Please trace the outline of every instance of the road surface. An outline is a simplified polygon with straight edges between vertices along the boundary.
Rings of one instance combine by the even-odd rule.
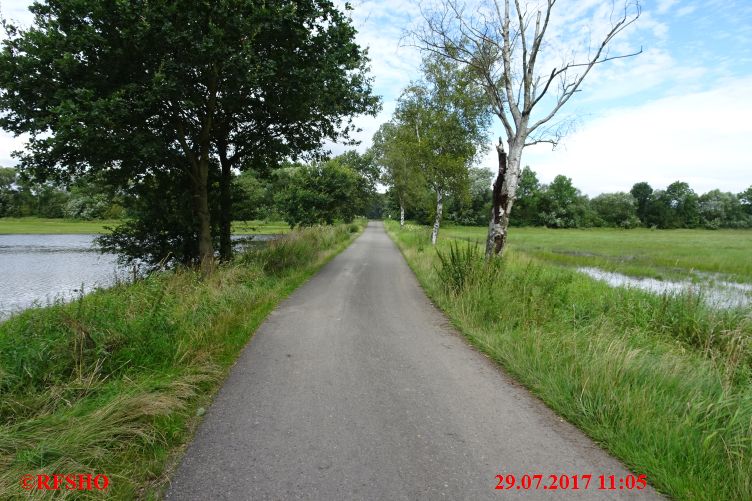
[[[304,499],[328,500],[499,499],[658,499],[650,488],[640,491],[619,490],[618,480],[630,473],[570,424],[565,423],[460,337],[423,293],[410,269],[380,223],[371,222],[361,237],[288,298],[269,317],[247,345],[209,410],[173,479],[166,498],[177,500],[275,500]],[[495,490],[497,474],[543,474],[545,486],[550,483],[549,475],[593,475],[588,489],[570,490]],[[598,475],[616,475],[617,491],[599,491]]]

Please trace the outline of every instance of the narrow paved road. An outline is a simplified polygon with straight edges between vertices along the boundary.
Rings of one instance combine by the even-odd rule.
[[[321,500],[504,499],[650,499],[659,497],[650,489],[637,492],[598,490],[598,474],[625,476],[629,472],[573,427],[565,423],[466,343],[427,299],[408,266],[380,223],[371,222],[363,235],[284,302],[268,318],[245,349],[205,417],[174,478],[166,498],[178,500],[311,499]],[[494,491],[496,474],[544,474],[594,475],[588,490],[548,491]]]

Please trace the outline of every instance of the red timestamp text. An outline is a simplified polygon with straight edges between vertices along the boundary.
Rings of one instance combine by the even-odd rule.
[[[629,474],[624,476],[581,474],[572,475],[560,474],[526,474],[519,476],[512,474],[499,474],[495,476],[497,483],[494,489],[499,490],[606,490],[614,491],[619,490],[641,490],[647,487],[647,475],[635,475]]]

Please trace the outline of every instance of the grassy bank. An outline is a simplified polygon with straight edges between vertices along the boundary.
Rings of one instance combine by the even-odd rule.
[[[116,220],[94,220],[90,221],[69,219],[49,219],[34,217],[24,217],[22,218],[0,218],[0,234],[99,234],[108,232],[106,227],[115,227],[122,221]],[[288,224],[282,221],[234,221],[232,227],[234,234],[279,234],[291,232]]]
[[[162,273],[131,284],[93,293],[73,303],[25,311],[0,325],[0,499],[26,499],[29,494],[18,486],[23,474],[100,473],[110,477],[109,497],[120,499],[157,498],[183,446],[189,440],[200,416],[243,346],[273,307],[351,241],[363,227],[355,224],[298,231],[263,248],[238,257],[232,264],[220,267],[213,276],[203,282],[195,272],[184,270]],[[61,491],[59,497],[70,495],[76,491]]]
[[[67,219],[51,219],[32,217],[24,217],[22,218],[0,218],[0,234],[100,234],[106,232],[105,227],[119,225],[119,220],[94,220],[90,221]]]
[[[234,221],[232,224],[232,230],[233,234],[241,235],[252,234],[283,234],[291,231],[289,224],[288,224],[283,221]]]
[[[692,278],[693,272],[720,273],[738,281],[752,282],[752,260],[749,256],[752,248],[752,230],[661,230],[639,229],[625,230],[605,228],[560,230],[543,228],[510,228],[510,247],[527,254],[548,261],[567,265],[590,266],[637,276],[660,278]],[[472,241],[485,241],[487,228],[450,226],[442,230],[444,236]]]
[[[653,486],[679,500],[729,500],[752,499],[752,316],[749,311],[711,311],[697,296],[661,297],[639,291],[610,287],[583,275],[514,250],[492,264],[484,265],[480,250],[463,241],[453,252],[446,237],[439,244],[445,266],[429,243],[427,229],[413,226],[402,231],[393,221],[386,226],[430,297],[469,339],[562,416],[586,432],[637,473],[646,475]],[[522,240],[519,231],[511,237]]]

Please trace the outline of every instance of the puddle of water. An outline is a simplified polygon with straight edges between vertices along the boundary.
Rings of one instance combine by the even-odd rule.
[[[241,252],[255,247],[259,247],[264,245],[283,236],[282,234],[251,234],[247,235],[233,235],[232,238],[234,249]]]
[[[699,284],[688,281],[664,281],[651,278],[636,278],[614,272],[608,272],[594,267],[578,267],[577,270],[593,278],[607,283],[612,286],[630,287],[657,294],[664,294],[675,295],[690,292],[694,294],[700,294],[708,305],[715,308],[740,308],[752,306],[752,284],[746,284],[723,281],[715,281],[711,284]]]

